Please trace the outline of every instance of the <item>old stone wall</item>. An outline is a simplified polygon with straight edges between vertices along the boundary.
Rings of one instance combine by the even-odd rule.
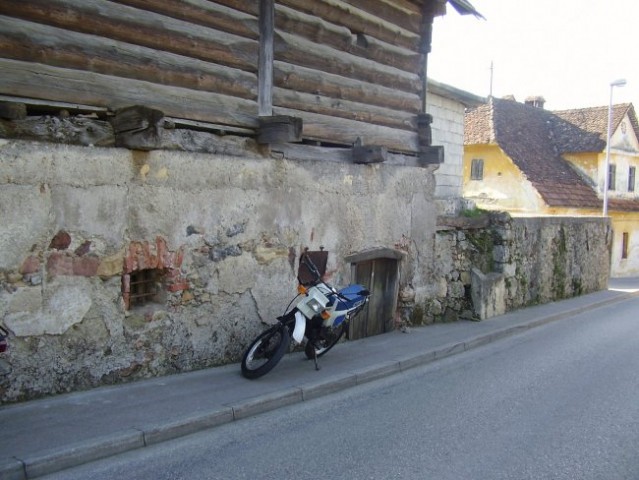
[[[398,326],[465,319],[483,319],[524,306],[565,298],[607,288],[610,232],[607,220],[600,218],[514,218],[501,214],[437,219],[433,167],[424,168],[382,164],[356,165],[351,163],[292,159],[257,148],[249,138],[231,142],[236,148],[212,154],[164,150],[146,152],[0,139],[0,320],[10,331],[8,352],[0,354],[0,400],[7,402],[235,362],[249,341],[282,311],[295,292],[297,263],[302,249],[323,247],[329,251],[328,279],[338,286],[350,282],[351,265],[344,260],[349,255],[377,249],[401,250]],[[138,304],[141,282],[147,286],[145,304]]]
[[[608,288],[611,231],[608,220],[600,217],[555,217],[513,218],[503,213],[492,213],[473,218],[440,218],[435,243],[434,290],[424,299],[406,303],[404,313],[406,321],[413,324],[424,324],[441,321],[453,321],[461,318],[481,320],[523,307],[551,302]]]
[[[375,248],[403,249],[408,253],[402,263],[402,280],[423,296],[431,287],[436,214],[432,200],[434,167],[423,168],[381,164],[371,165],[290,159],[265,153],[247,139],[242,140],[241,154],[206,154],[161,150],[150,152],[0,139],[0,319],[10,332],[10,349],[0,357],[0,400],[15,401],[84,388],[217,365],[237,360],[249,341],[283,310],[295,293],[297,263],[301,249],[323,247],[329,251],[328,279],[338,286],[349,282],[350,266],[343,260],[347,255]],[[137,305],[141,281],[151,292],[144,305]]]

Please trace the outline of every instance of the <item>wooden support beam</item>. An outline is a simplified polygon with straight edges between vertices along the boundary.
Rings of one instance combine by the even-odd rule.
[[[417,116],[418,134],[418,156],[420,164],[424,165],[439,164],[444,162],[444,146],[432,146],[432,131],[431,126],[433,118],[430,114],[423,113]]]
[[[426,148],[432,146],[432,131],[431,126],[433,119],[432,115],[423,113],[417,115],[417,124],[418,142],[419,150],[422,151],[422,148]]]
[[[258,83],[258,109],[259,116],[271,117],[273,113],[273,73],[274,51],[274,19],[275,13],[274,0],[260,0],[260,10],[259,27],[260,31],[259,48]]]
[[[419,164],[422,166],[439,164],[444,163],[444,146],[431,146],[426,148],[418,153]]]
[[[370,145],[354,145],[352,151],[352,157],[353,163],[360,164],[366,164],[381,163],[387,160],[388,153],[386,148],[382,146]]]
[[[8,102],[0,101],[0,118],[11,120],[23,119],[26,118],[27,112],[26,106],[24,103],[20,103]]]
[[[161,111],[142,106],[131,106],[117,111],[111,121],[115,135],[115,146],[138,150],[151,150],[160,148],[162,141],[162,136],[164,121],[164,115]]]
[[[257,141],[260,144],[284,143],[291,142],[298,142],[302,140],[303,123],[301,118],[283,115],[278,116],[260,117],[259,122],[260,126]]]

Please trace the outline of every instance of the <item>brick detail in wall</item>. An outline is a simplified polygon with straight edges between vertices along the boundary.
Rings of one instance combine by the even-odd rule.
[[[189,289],[188,280],[181,272],[184,253],[182,247],[176,251],[170,251],[164,238],[158,236],[153,242],[145,241],[132,241],[125,250],[122,260],[122,269],[117,268],[117,272],[112,268],[101,270],[112,272],[108,275],[122,274],[122,292],[126,308],[130,308],[130,274],[143,270],[152,269],[161,271],[166,290],[170,292],[177,292]],[[89,277],[102,275],[100,267],[104,259],[106,265],[114,260],[111,256],[103,258],[90,252],[91,243],[87,241],[74,251],[67,250],[71,243],[71,235],[63,230],[56,234],[49,247],[50,251],[46,254],[46,272],[49,277],[64,275]],[[23,275],[37,272],[40,267],[40,261],[37,256],[32,255],[23,262],[20,270]]]
[[[179,249],[175,252],[170,251],[167,246],[165,239],[158,236],[153,244],[147,241],[141,242],[131,242],[125,254],[124,261],[124,267],[122,281],[122,291],[125,307],[129,310],[131,302],[131,290],[130,286],[131,274],[143,270],[152,269],[162,271],[166,287],[169,292],[177,292],[189,289],[189,283],[185,276],[181,273],[180,269],[183,261],[183,250]]]

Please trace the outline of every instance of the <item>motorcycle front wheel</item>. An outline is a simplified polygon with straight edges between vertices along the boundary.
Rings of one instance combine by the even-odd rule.
[[[288,329],[282,325],[277,325],[260,334],[247,349],[242,359],[241,368],[242,374],[245,378],[254,379],[262,376],[271,371],[281,359],[288,349],[290,344],[290,335]]]
[[[314,359],[314,349],[316,357],[320,357],[329,351],[333,346],[337,344],[348,328],[347,322],[345,321],[335,328],[330,328],[324,329],[321,333],[320,338],[315,339],[313,342],[309,341],[306,343],[305,350],[305,354],[308,359]]]

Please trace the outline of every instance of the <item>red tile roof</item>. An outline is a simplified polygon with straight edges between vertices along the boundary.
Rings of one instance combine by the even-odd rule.
[[[465,117],[465,144],[497,144],[516,165],[537,190],[547,205],[555,207],[588,208],[600,208],[602,203],[594,189],[561,155],[565,150],[569,138],[577,138],[581,135],[580,142],[598,146],[600,151],[604,147],[587,132],[575,131],[575,127],[549,111],[527,105],[511,100],[491,98],[489,103],[468,112]]]

